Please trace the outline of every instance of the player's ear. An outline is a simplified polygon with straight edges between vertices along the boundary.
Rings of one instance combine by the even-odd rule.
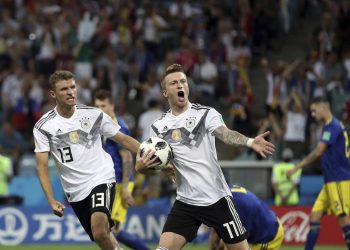
[[[164,89],[162,91],[163,96],[166,98],[168,97],[167,91],[168,90]]]
[[[55,92],[52,90],[50,90],[49,93],[52,98],[53,98],[57,97],[55,96]]]

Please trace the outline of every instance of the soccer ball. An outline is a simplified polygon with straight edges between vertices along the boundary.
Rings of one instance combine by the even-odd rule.
[[[155,152],[156,150],[155,155],[158,159],[156,161],[157,165],[153,168],[156,170],[160,170],[166,166],[167,166],[170,161],[173,157],[172,149],[171,148],[169,144],[164,140],[160,138],[156,137],[151,137],[145,141],[141,143],[140,147],[141,151],[140,154],[142,158],[143,154],[149,150],[154,150]]]

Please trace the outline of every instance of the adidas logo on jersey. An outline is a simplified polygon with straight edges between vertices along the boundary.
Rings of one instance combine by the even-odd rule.
[[[62,132],[61,129],[59,129],[56,131],[56,135],[59,134],[63,133]]]

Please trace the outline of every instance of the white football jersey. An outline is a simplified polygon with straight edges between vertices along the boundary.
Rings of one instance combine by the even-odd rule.
[[[60,175],[62,186],[69,202],[74,202],[82,200],[90,193],[93,188],[100,184],[115,182],[115,178],[113,162],[109,154],[104,151],[102,145],[101,136],[110,137],[118,133],[120,126],[115,123],[111,118],[100,110],[96,108],[83,105],[76,105],[74,114],[69,118],[65,118],[59,115],[56,108],[46,113],[36,124],[33,131],[35,142],[35,152],[50,152],[54,159]]]
[[[225,180],[224,176],[217,159],[217,155],[215,143],[215,136],[211,133],[220,126],[225,126],[221,115],[215,109],[197,104],[190,103],[188,110],[177,116],[172,115],[170,111],[163,114],[159,119],[155,121],[151,127],[151,136],[156,136],[164,139],[171,145],[174,155],[174,161],[177,184],[177,199],[185,203],[200,206],[205,206],[213,204],[223,197],[231,194],[230,190]]]

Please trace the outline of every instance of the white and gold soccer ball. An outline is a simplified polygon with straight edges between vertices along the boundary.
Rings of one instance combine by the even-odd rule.
[[[164,140],[160,138],[156,137],[151,137],[145,141],[141,143],[140,148],[141,150],[140,155],[143,156],[143,154],[149,150],[153,150],[155,151],[155,155],[158,159],[156,161],[157,165],[153,168],[156,170],[160,170],[166,166],[167,166],[169,162],[173,159],[173,155],[172,150],[169,144]]]

